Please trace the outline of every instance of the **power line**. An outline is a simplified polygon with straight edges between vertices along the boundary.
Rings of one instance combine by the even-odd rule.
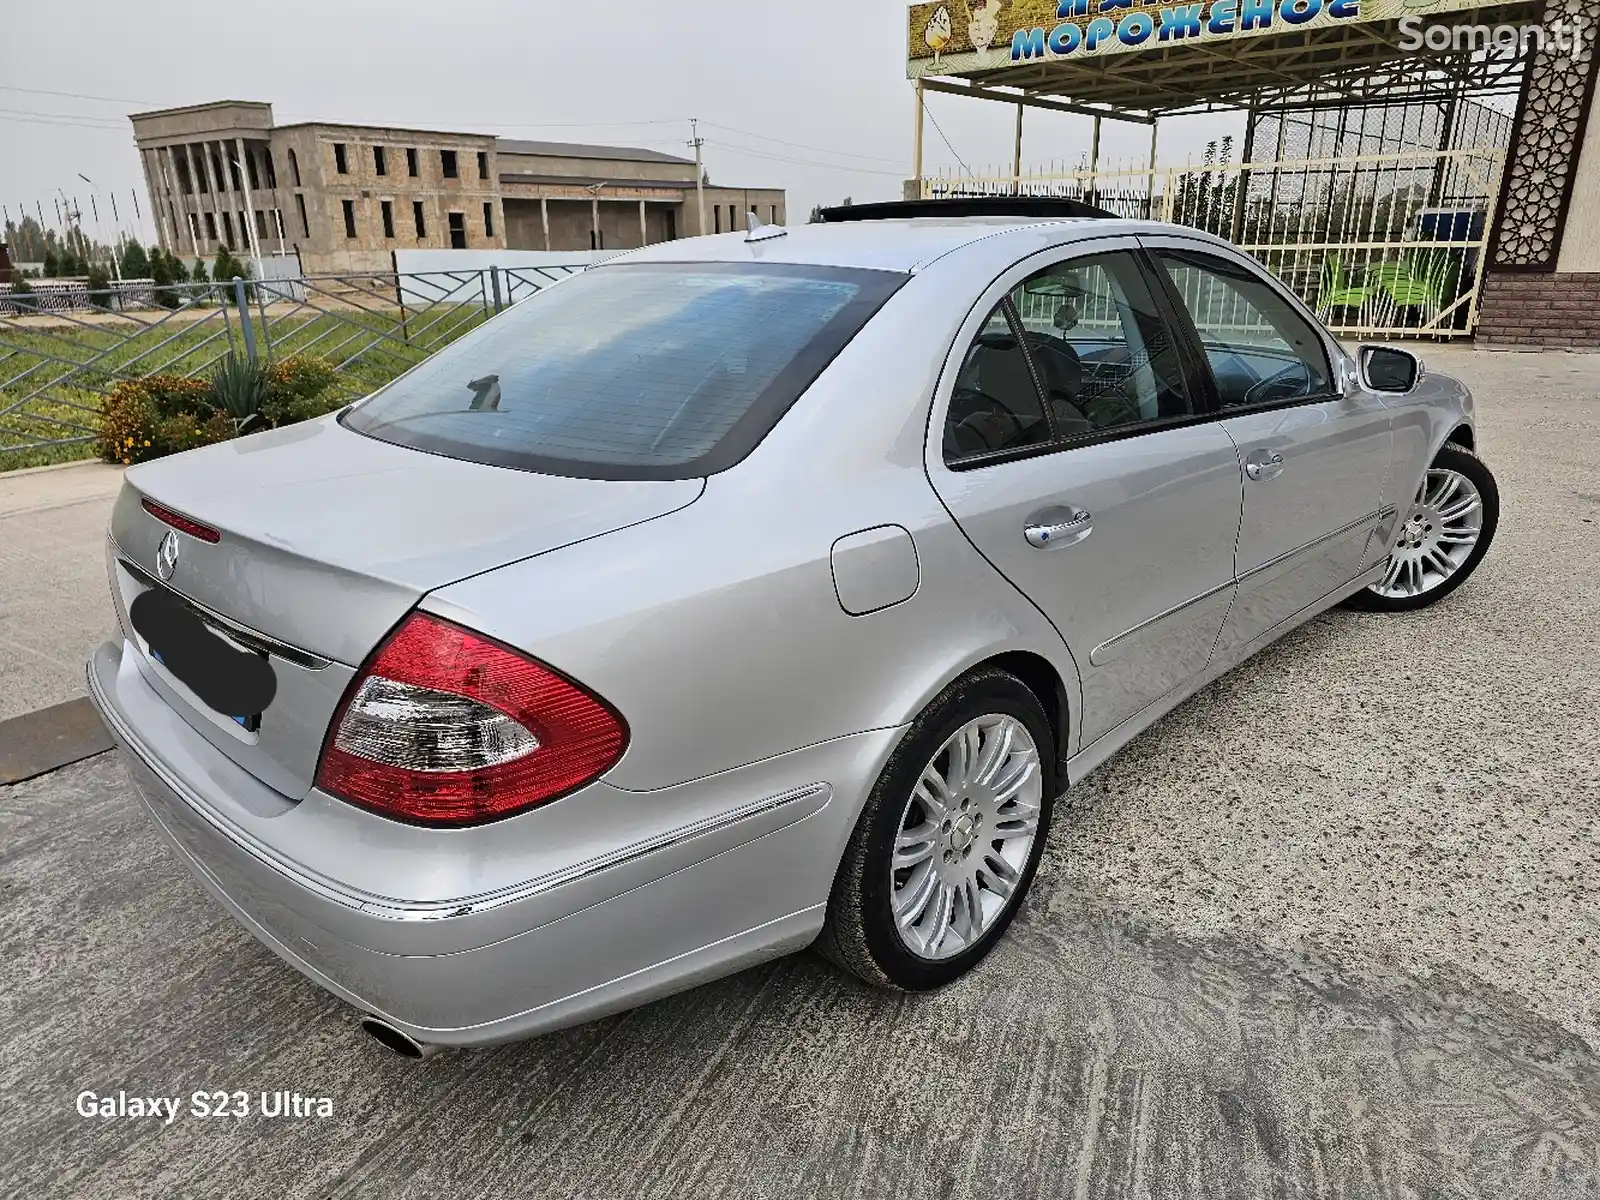
[[[142,104],[151,104],[153,101],[123,97],[114,97],[98,96],[74,92],[29,88],[11,85],[0,85],[0,91],[20,92],[30,94],[88,100],[98,102]]]
[[[856,165],[800,159],[768,152],[723,141],[707,141],[707,143],[733,153],[764,160],[829,170],[836,170],[898,177],[903,177],[904,172]]]
[[[941,139],[967,175],[971,176],[975,173],[967,165],[955,149],[926,104],[924,97],[919,89],[918,93],[920,106],[923,112],[933,124]]]
[[[869,155],[865,155],[823,147],[788,141],[767,135],[707,121],[708,126],[764,141],[768,141],[791,147],[888,164],[898,164],[901,160]]]
[[[82,119],[66,114],[49,114],[18,110],[0,109],[0,120],[18,124],[34,124],[57,127],[62,126],[69,126],[108,131],[128,131],[128,127],[120,122],[115,123],[99,121],[93,118]]]

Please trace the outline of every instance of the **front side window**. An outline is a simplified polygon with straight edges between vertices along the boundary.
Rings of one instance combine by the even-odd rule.
[[[1300,400],[1330,393],[1331,374],[1323,340],[1277,290],[1246,268],[1209,254],[1178,250],[1160,250],[1157,255],[1173,283],[1199,335],[1224,407],[1233,409]]]
[[[346,427],[382,440],[464,460],[555,474],[617,479],[686,479],[727,469],[747,454],[907,277],[891,272],[777,264],[617,264],[591,269],[534,295],[444,349],[346,414]]]

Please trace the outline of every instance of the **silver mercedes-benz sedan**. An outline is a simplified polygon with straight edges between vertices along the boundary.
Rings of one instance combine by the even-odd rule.
[[[326,418],[131,468],[111,521],[107,561],[121,629],[88,663],[89,687],[163,836],[202,884],[275,954],[361,1011],[369,1031],[405,1054],[523,1037],[615,1011],[811,944],[870,983],[922,990],[952,981],[989,953],[1024,900],[1049,830],[1053,798],[1201,686],[1332,604],[1395,612],[1436,602],[1469,577],[1495,535],[1498,490],[1477,456],[1469,391],[1401,350],[1368,346],[1352,358],[1274,277],[1218,239],[1177,227],[1104,218],[890,217],[865,209],[853,219],[672,242],[618,257],[521,302],[360,403]]]

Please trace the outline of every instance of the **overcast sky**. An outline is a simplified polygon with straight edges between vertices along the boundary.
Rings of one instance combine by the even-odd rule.
[[[81,0],[67,8],[34,0],[12,0],[0,41],[0,201],[15,220],[21,205],[53,222],[58,189],[79,202],[89,225],[91,188],[80,174],[116,196],[118,214],[129,227],[131,190],[138,188],[145,240],[154,240],[127,113],[222,99],[270,101],[279,122],[319,119],[487,132],[516,137],[629,144],[689,155],[690,116],[701,119],[708,170],[718,184],[786,187],[792,221],[803,221],[814,203],[897,198],[910,169],[914,100],[905,73],[907,6],[899,0],[809,0],[805,5],[736,5],[689,0],[666,4],[604,0],[385,0],[274,0],[273,4]],[[926,136],[927,169],[1009,165],[1013,109],[931,94],[927,106],[950,145],[930,123]],[[1075,166],[1090,144],[1087,118],[1029,112],[1024,161]],[[1242,129],[1242,121],[1224,115],[1163,123],[1161,161],[1197,160],[1207,139]],[[1144,164],[1149,134],[1140,126],[1107,123],[1101,158]],[[102,211],[103,236],[110,240],[110,212]]]

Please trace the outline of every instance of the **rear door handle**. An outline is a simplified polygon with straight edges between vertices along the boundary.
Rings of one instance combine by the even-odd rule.
[[[1252,481],[1263,482],[1276,478],[1284,470],[1284,461],[1281,454],[1263,448],[1252,451],[1245,461],[1245,472]]]
[[[1053,549],[1073,545],[1086,539],[1092,532],[1093,525],[1091,512],[1069,506],[1057,506],[1035,512],[1028,520],[1024,528],[1025,541],[1035,549]]]

